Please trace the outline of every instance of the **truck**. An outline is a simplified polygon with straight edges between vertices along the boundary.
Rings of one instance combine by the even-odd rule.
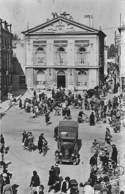
[[[78,141],[79,143],[78,136],[78,122],[70,120],[59,121],[58,129],[56,133],[57,147],[57,149],[55,153],[55,157],[56,163],[62,164],[63,163],[71,163],[75,165],[79,164],[80,160],[79,149]]]

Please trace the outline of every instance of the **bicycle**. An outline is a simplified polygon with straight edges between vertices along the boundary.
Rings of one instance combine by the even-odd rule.
[[[118,177],[119,177],[123,175],[124,175],[124,167],[118,164],[116,164],[111,160],[108,161],[110,162],[107,167],[106,169],[105,167],[105,171],[107,175],[107,176],[111,177],[115,177],[113,176]]]

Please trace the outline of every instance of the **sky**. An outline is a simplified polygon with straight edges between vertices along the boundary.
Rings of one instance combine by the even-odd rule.
[[[13,33],[22,34],[20,33],[28,28],[36,26],[45,22],[47,18],[52,18],[52,14],[50,13],[54,12],[61,13],[65,11],[72,15],[74,20],[83,24],[88,25],[89,23],[88,19],[84,17],[87,13],[93,15],[93,24],[94,28],[100,29],[100,26],[102,30],[107,36],[106,41],[107,45],[111,44],[114,40],[114,36],[115,30],[117,30],[120,25],[120,12],[122,15],[122,23],[125,23],[125,0],[0,0],[0,18],[7,21],[7,22],[12,24],[12,31]]]

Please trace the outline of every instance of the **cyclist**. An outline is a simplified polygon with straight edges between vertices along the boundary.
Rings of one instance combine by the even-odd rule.
[[[111,140],[112,136],[109,128],[107,126],[105,136],[105,141],[109,144],[111,144]]]
[[[43,146],[46,146],[48,143],[44,136],[43,132],[39,137],[38,144],[39,153],[42,153],[43,151]]]

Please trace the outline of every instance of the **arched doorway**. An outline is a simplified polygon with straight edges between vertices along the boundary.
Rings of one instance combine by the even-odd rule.
[[[59,71],[57,74],[57,88],[63,87],[64,89],[66,86],[66,81],[65,72],[63,71]]]
[[[45,72],[41,70],[40,69],[37,73],[36,82],[37,80],[37,88],[42,88],[45,84]]]

